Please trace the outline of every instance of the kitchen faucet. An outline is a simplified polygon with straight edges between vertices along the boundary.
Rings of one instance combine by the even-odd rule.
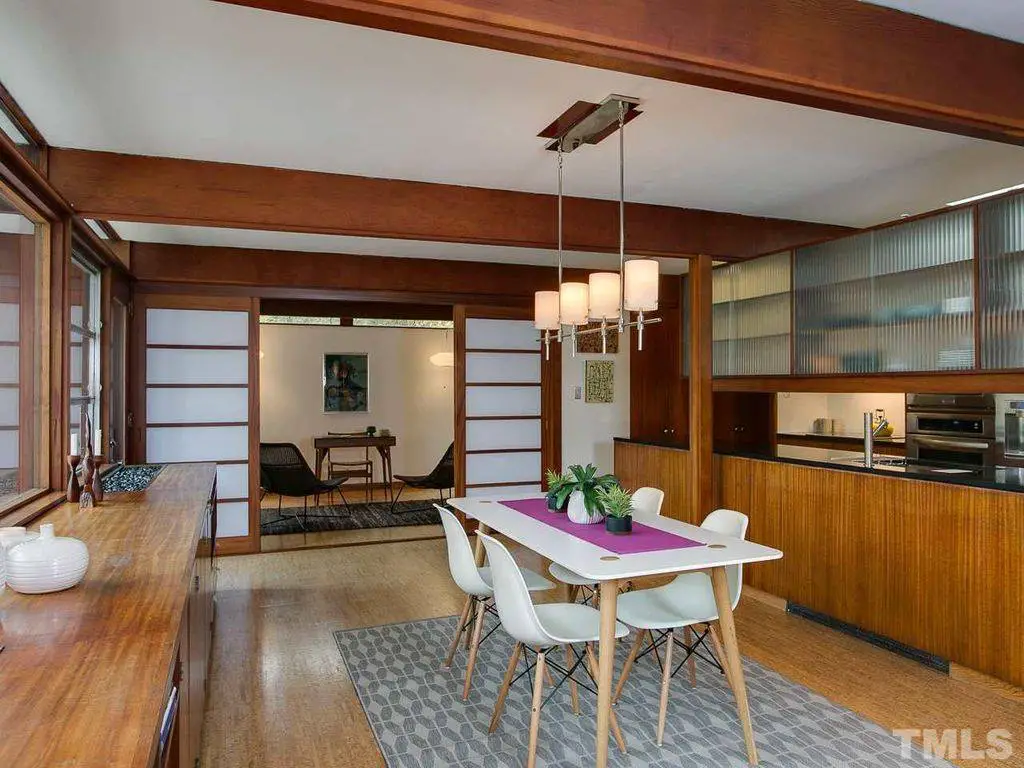
[[[879,434],[887,427],[889,423],[886,417],[882,416],[877,426],[874,425],[873,413],[868,411],[863,413],[864,427],[864,466],[868,468],[873,468],[874,464],[874,438]]]

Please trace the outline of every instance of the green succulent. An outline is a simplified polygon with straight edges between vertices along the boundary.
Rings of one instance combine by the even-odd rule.
[[[585,467],[577,464],[569,467],[565,477],[567,483],[558,490],[557,501],[567,500],[574,491],[581,491],[587,513],[592,515],[600,513],[603,508],[599,495],[599,491],[619,486],[617,478],[611,474],[597,475],[598,469],[590,463]]]
[[[632,496],[627,490],[616,484],[616,485],[599,489],[597,493],[599,501],[606,515],[615,518],[623,518],[631,516],[633,511]]]

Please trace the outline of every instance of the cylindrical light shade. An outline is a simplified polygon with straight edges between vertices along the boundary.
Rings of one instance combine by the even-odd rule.
[[[539,330],[560,330],[559,313],[559,291],[536,291],[535,296],[535,306],[534,327]]]
[[[589,318],[596,320],[605,320],[618,319],[620,307],[620,278],[619,273],[603,272],[589,274]]]
[[[560,285],[560,320],[563,325],[585,325],[588,321],[589,295],[588,284],[575,282],[567,282]]]
[[[635,259],[624,262],[624,304],[626,309],[630,311],[653,311],[658,309],[659,277],[659,263],[652,259]]]

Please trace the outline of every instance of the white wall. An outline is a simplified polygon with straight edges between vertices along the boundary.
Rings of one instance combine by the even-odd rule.
[[[571,352],[571,343],[562,343],[562,457],[563,469],[569,465],[593,463],[603,472],[612,472],[614,468],[614,437],[629,437],[630,417],[630,337],[629,331],[620,338],[619,352],[614,355],[578,355],[573,359]],[[606,359],[614,361],[614,402],[609,404],[586,403],[583,399],[574,400],[575,387],[583,387],[584,361],[588,359]],[[658,333],[658,326],[653,326],[652,333]]]
[[[905,436],[905,393],[878,393],[836,394],[814,393],[779,393],[777,400],[778,406],[778,432],[783,433],[795,433],[812,432],[815,418],[841,419],[844,423],[843,433],[854,436],[863,434],[863,412],[883,408],[888,419],[894,428],[894,436]]]
[[[312,466],[314,457],[313,436],[334,432],[362,431],[367,425],[390,429],[398,442],[392,453],[394,473],[425,474],[433,468],[453,439],[454,421],[453,368],[439,368],[428,361],[433,353],[453,350],[452,331],[423,329],[369,328],[267,325],[261,326],[260,405],[262,442],[295,442]],[[322,370],[324,353],[368,353],[369,374],[369,413],[361,414],[323,413]],[[335,454],[358,459],[361,451]],[[371,452],[378,474],[380,460]]]

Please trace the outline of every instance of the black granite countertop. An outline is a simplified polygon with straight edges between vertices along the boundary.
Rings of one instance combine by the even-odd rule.
[[[1024,493],[1024,467],[963,467],[907,461],[899,457],[879,456],[873,469],[857,462],[861,459],[852,452],[805,447],[801,448],[779,445],[775,455],[770,455],[738,452],[723,454],[743,458],[796,464],[840,471],[858,472],[891,477],[937,482],[1010,492]],[[618,442],[686,450],[686,445],[624,438],[614,438]]]
[[[812,439],[817,438],[823,440],[850,441],[856,441],[863,442],[863,435],[850,433],[832,434],[809,432],[779,432],[780,437],[811,438]],[[888,437],[875,437],[873,442],[901,445],[905,444],[906,440],[904,436],[893,435]]]

